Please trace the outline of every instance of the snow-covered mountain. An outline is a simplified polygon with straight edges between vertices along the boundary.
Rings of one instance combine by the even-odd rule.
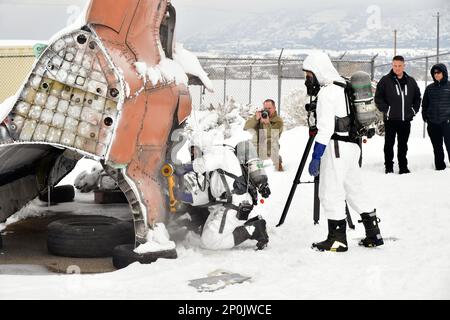
[[[212,26],[199,32],[186,34],[180,31],[180,39],[189,49],[199,52],[213,51],[227,53],[237,53],[244,54],[271,50],[277,48],[301,49],[306,48],[318,48],[336,50],[350,50],[370,48],[393,47],[394,39],[394,29],[398,30],[398,47],[419,48],[436,48],[436,20],[435,16],[438,9],[442,15],[441,22],[441,48],[450,47],[450,4],[437,9],[432,8],[425,10],[409,10],[406,6],[393,11],[385,10],[377,6],[356,8],[354,10],[344,9],[331,9],[310,13],[297,10],[284,10],[268,15],[238,15],[226,24],[222,23],[216,27]]]

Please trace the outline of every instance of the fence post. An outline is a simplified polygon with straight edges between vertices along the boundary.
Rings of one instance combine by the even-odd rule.
[[[281,51],[278,61],[278,115],[281,115],[281,103],[282,85],[282,77],[283,69],[281,61],[284,50],[284,47]]]
[[[225,66],[224,69],[224,99],[223,101],[225,107],[226,102],[227,86],[227,66]]]
[[[249,105],[253,104],[252,103],[252,90],[253,74],[253,64],[251,64],[250,67],[250,71],[249,88]]]
[[[425,88],[427,87],[428,83],[428,75],[429,61],[429,57],[427,56],[425,60]],[[426,123],[424,120],[423,129],[423,137],[425,140],[426,136]]]
[[[375,61],[378,56],[378,54],[376,54],[371,60],[371,80],[374,81],[375,77]]]

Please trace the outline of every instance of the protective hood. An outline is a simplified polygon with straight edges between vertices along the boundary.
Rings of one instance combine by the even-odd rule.
[[[342,81],[342,78],[337,71],[333,65],[329,57],[326,53],[322,52],[314,52],[307,57],[303,63],[303,70],[308,71],[314,73],[320,85],[323,86],[328,84],[332,84],[335,81]]]
[[[431,74],[434,81],[437,82],[435,78],[434,73],[437,69],[438,70],[442,72],[444,76],[443,80],[440,82],[445,83],[448,81],[448,71],[445,65],[440,63],[435,65],[434,65],[431,70]]]

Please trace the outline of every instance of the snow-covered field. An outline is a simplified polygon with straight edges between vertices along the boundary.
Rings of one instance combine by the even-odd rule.
[[[448,229],[450,223],[448,191],[450,171],[438,172],[433,171],[432,149],[429,140],[422,138],[422,123],[416,119],[411,139],[409,157],[412,174],[404,176],[383,174],[383,139],[379,137],[373,139],[365,146],[364,169],[367,185],[371,191],[372,200],[382,221],[380,225],[383,235],[387,240],[385,246],[375,249],[359,248],[356,242],[365,234],[362,225],[358,225],[356,231],[348,231],[349,252],[343,254],[321,253],[310,250],[312,241],[323,240],[326,235],[326,221],[323,217],[320,226],[312,226],[313,189],[311,185],[300,185],[285,224],[280,228],[275,228],[283,208],[308,137],[307,128],[297,128],[285,133],[282,139],[282,153],[286,166],[286,172],[280,173],[268,169],[273,193],[271,198],[257,210],[269,221],[270,246],[263,252],[255,252],[251,244],[230,251],[212,252],[198,248],[193,241],[178,244],[179,259],[175,260],[161,260],[152,265],[132,265],[126,269],[109,274],[93,275],[38,275],[32,276],[0,275],[0,299],[206,299],[408,299],[450,299],[450,245]],[[199,293],[187,284],[189,280],[201,278],[218,269],[224,269],[253,277],[251,282],[232,286],[214,293]],[[305,174],[302,180],[311,180]]]

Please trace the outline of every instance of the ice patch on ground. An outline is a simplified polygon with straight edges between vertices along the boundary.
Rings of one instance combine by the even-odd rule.
[[[176,248],[176,242],[170,241],[170,237],[168,232],[164,224],[160,223],[155,226],[153,230],[151,228],[148,232],[147,237],[147,242],[141,245],[133,251],[138,254],[152,253],[163,251],[172,250]]]

